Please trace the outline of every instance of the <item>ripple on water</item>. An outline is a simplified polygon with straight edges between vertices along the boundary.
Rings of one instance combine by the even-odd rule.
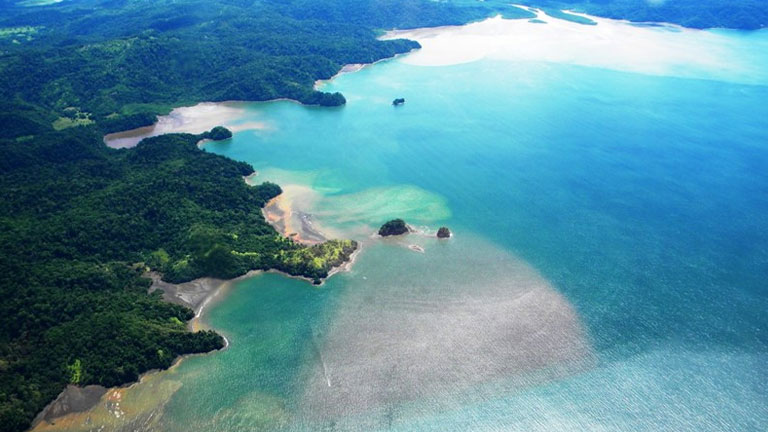
[[[298,419],[309,429],[333,423],[340,429],[384,428],[426,406],[432,412],[481,401],[583,370],[593,364],[594,357],[578,316],[567,300],[529,266],[503,250],[465,233],[450,242],[412,236],[407,242],[418,241],[425,254],[413,254],[391,242],[372,247],[349,277],[354,289],[345,290],[325,332],[316,338],[318,355],[306,365],[308,378],[300,398]],[[387,261],[387,266],[376,265]]]

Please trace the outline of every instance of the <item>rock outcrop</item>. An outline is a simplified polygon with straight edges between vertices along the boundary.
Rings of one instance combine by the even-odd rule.
[[[378,232],[380,236],[384,237],[396,235],[401,235],[409,232],[409,229],[405,222],[401,219],[394,219],[389,221],[382,225]]]

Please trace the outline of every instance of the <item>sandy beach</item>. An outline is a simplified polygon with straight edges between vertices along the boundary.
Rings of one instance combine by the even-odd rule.
[[[192,106],[175,108],[168,115],[158,116],[155,125],[109,134],[104,137],[104,143],[113,148],[127,148],[132,147],[145,138],[170,133],[189,133],[198,134],[209,130],[217,126],[225,126],[233,132],[237,132],[245,130],[260,130],[269,128],[266,123],[257,121],[245,122],[238,122],[245,111],[245,102],[229,101],[225,102],[205,102]]]
[[[303,244],[311,245],[321,243],[329,239],[317,225],[311,214],[302,210],[308,208],[318,199],[317,193],[309,187],[295,184],[282,185],[283,193],[269,201],[262,210],[267,221],[281,234]]]

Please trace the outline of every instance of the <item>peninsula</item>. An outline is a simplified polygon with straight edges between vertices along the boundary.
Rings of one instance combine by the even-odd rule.
[[[103,145],[100,134],[73,129],[35,139],[22,147],[6,147],[0,178],[5,190],[10,191],[1,202],[3,251],[0,285],[7,298],[0,307],[9,348],[20,355],[2,357],[3,376],[17,379],[0,381],[6,400],[1,422],[15,430],[24,430],[33,417],[68,385],[113,387],[136,380],[143,371],[168,367],[179,355],[223,348],[224,339],[212,331],[189,332],[185,323],[196,315],[188,306],[164,302],[160,291],[147,295],[151,281],[143,276],[149,270],[159,273],[165,282],[180,283],[207,277],[231,279],[253,270],[276,270],[320,284],[333,268],[346,262],[359,245],[352,240],[333,240],[310,246],[297,243],[279,234],[263,217],[260,209],[283,190],[272,182],[250,187],[242,178],[253,172],[253,166],[200,150],[196,144],[203,139],[226,139],[231,133],[224,127],[200,134],[170,134],[145,139],[134,148],[115,151]]]

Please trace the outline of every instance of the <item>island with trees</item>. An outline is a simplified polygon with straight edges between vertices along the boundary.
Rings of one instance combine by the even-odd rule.
[[[393,219],[383,224],[378,231],[378,234],[383,237],[394,236],[405,234],[411,231],[403,219]]]
[[[202,133],[202,138],[214,141],[220,141],[232,138],[232,132],[225,127],[221,126],[216,126],[210,131]]]

